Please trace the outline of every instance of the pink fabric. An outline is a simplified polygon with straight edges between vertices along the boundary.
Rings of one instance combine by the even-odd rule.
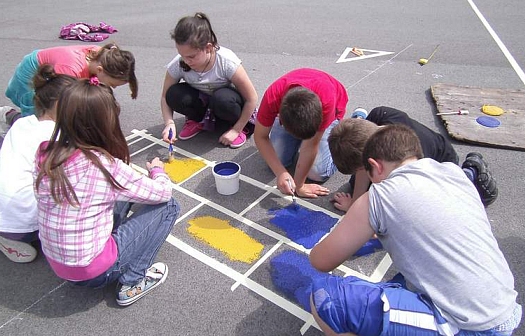
[[[127,201],[145,204],[156,204],[169,201],[172,196],[171,182],[168,176],[160,169],[154,169],[151,174],[151,178],[140,173],[117,158],[112,162],[101,154],[95,151],[102,164],[124,189],[119,190],[112,187],[101,172],[81,151],[77,150],[62,166],[78,198],[80,205],[75,207],[66,202],[59,204],[55,203],[51,194],[48,177],[44,177],[36,195],[38,207],[38,223],[43,252],[50,261],[69,267],[89,267],[105,249],[113,228],[113,209],[116,201]],[[36,175],[43,160],[40,150],[37,157]],[[43,143],[41,147],[47,145]]]
[[[322,103],[323,115],[323,120],[318,131],[324,131],[335,119],[339,120],[343,118],[345,114],[348,101],[348,96],[345,87],[336,79],[327,73],[314,69],[303,68],[289,72],[278,79],[268,87],[263,97],[258,110],[257,121],[266,127],[271,127],[279,113],[280,108],[283,97],[289,89],[297,86],[301,86],[309,89],[317,95]]]
[[[53,260],[54,259],[47,258],[48,262],[56,275],[63,279],[71,281],[83,281],[92,279],[100,275],[110,268],[114,264],[117,259],[118,252],[118,248],[112,236],[110,236],[104,248],[100,254],[94,258],[90,264],[84,267],[68,266]]]
[[[39,65],[46,63],[53,65],[56,73],[65,74],[78,78],[89,78],[90,74],[86,58],[91,51],[98,51],[101,47],[94,45],[73,45],[69,46],[61,46],[38,50],[37,57]]]
[[[88,23],[80,22],[76,22],[78,23],[73,23],[62,26],[60,32],[59,37],[63,39],[70,40],[79,40],[87,42],[99,42],[104,40],[108,38],[110,34],[117,32],[117,29],[110,25],[103,22],[100,22],[99,26],[92,25]]]

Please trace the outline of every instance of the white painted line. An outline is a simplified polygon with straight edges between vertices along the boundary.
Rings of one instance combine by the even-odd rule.
[[[410,44],[410,45],[406,47],[401,51],[392,57],[387,61],[382,64],[362,78],[347,88],[347,89],[351,88],[355,86],[362,81],[376,72],[380,69],[387,64],[388,64],[394,59],[411,47],[412,47],[413,44]]]
[[[300,330],[301,335],[304,335],[308,329],[312,326],[313,326],[319,330],[321,330],[320,328],[315,321],[313,315],[311,315],[309,319],[308,319]]]
[[[492,37],[503,53],[524,85],[525,83],[525,74],[512,55],[485,18],[474,3],[473,0],[467,0],[470,5],[478,17]]]
[[[246,278],[240,273],[232,269],[226,265],[212,258],[197,250],[170,234],[166,239],[169,243],[178,248],[182,251],[223,274],[240,283],[250,290],[258,294],[262,297],[287,311],[298,318],[306,322],[310,318],[311,314],[284,298],[271,291],[265,287],[248,278]]]
[[[320,330],[311,314],[284,298],[250,279],[249,276],[284,244],[308,255],[310,250],[292,241],[288,238],[243,216],[262,200],[270,194],[274,194],[283,197],[275,186],[269,186],[247,176],[241,174],[241,180],[263,190],[263,194],[259,197],[240,213],[236,213],[172,182],[173,189],[199,202],[198,204],[176,220],[176,224],[185,220],[205,205],[217,210],[222,213],[273,238],[278,242],[244,274],[239,273],[228,266],[208,256],[170,234],[166,241],[194,258],[228,276],[236,282],[231,286],[232,291],[242,285],[306,322],[301,329],[301,334],[305,333],[311,325]],[[134,134],[127,139],[140,137],[167,148],[167,144],[143,131],[133,130]],[[339,220],[341,216],[311,203],[298,199],[299,204],[310,209],[323,212]],[[201,160],[207,165],[192,176],[196,175],[203,170],[213,166],[214,162],[208,161],[183,150],[177,150],[181,155]],[[347,275],[353,275],[371,281],[370,277],[344,266],[340,265],[337,269]],[[388,268],[384,258],[373,274],[383,274]],[[131,163],[133,168],[145,174],[147,173],[146,169]]]
[[[348,58],[347,58],[350,53],[351,53],[352,49],[351,47],[347,47],[336,62],[337,63],[341,63],[360,60],[366,59],[393,54],[395,53],[393,52],[381,51],[376,50],[364,49],[358,49],[362,51],[371,53],[371,54],[359,56],[355,56]]]
[[[138,154],[156,145],[154,144],[156,143],[151,143],[150,145],[146,146],[143,148],[137,151],[132,154],[129,155],[132,156],[133,156]]]
[[[370,281],[373,282],[377,282],[381,281],[392,264],[392,262],[391,258],[388,253],[387,253],[379,264],[376,269],[370,277]]]
[[[133,133],[135,132],[147,132],[147,130],[143,130],[139,131],[135,129],[133,131],[132,129],[132,134],[129,135],[125,137],[126,141],[128,141],[132,139],[138,138],[138,140],[142,140],[144,138],[141,135],[141,133]],[[136,139],[135,143],[137,141]]]
[[[278,248],[282,246],[283,242],[279,241],[263,256],[246,272],[244,274],[244,279],[248,278],[255,270],[275,252]],[[233,284],[231,289],[232,293],[242,282],[243,281],[239,281]]]
[[[145,131],[139,131],[135,129],[131,132],[137,134],[150,141],[161,146],[168,148],[169,146],[167,143],[160,139],[154,137]],[[207,164],[209,166],[213,166],[214,163],[194,154],[184,150],[178,147],[174,147],[174,151],[183,155],[189,158],[192,158],[200,160]]]
[[[237,215],[239,215],[239,217],[243,217],[246,213],[257,205],[272,192],[269,191],[267,191],[264,193],[247,207]]]

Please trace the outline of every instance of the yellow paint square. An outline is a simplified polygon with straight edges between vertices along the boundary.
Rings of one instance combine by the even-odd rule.
[[[188,232],[197,239],[220,251],[233,261],[238,261],[246,263],[251,263],[259,259],[263,249],[264,245],[251,237],[241,230],[230,225],[229,221],[209,216],[192,218],[189,222]]]
[[[203,161],[196,159],[189,158],[181,159],[177,159],[173,158],[170,162],[165,163],[164,169],[167,174],[173,182],[178,183],[182,182],[207,165]]]

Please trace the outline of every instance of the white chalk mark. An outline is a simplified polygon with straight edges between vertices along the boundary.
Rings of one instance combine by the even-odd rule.
[[[349,47],[347,47],[336,62],[336,63],[340,63],[361,60],[366,59],[393,54],[395,52],[380,51],[376,50],[364,49],[358,49],[361,51],[366,53],[361,56],[355,56],[348,58],[348,56],[352,51],[353,48]],[[365,54],[368,53],[370,54]]]
[[[59,285],[40,298],[22,311],[6,322],[4,324],[0,325],[0,329],[1,329],[15,320],[20,319],[20,316],[39,303],[54,292],[64,286],[67,282],[65,281]]]
[[[362,81],[379,70],[380,69],[387,64],[388,64],[394,59],[400,55],[412,46],[414,44],[410,44],[410,45],[406,47],[401,51],[379,66],[374,70],[369,72],[369,73],[347,88],[347,89],[351,88],[355,86]]]

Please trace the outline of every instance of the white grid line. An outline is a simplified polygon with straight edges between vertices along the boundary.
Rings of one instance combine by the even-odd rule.
[[[308,255],[310,250],[282,235],[244,217],[246,213],[271,194],[291,200],[291,196],[284,196],[274,186],[270,186],[245,175],[240,174],[240,180],[263,190],[263,194],[241,211],[237,213],[224,207],[181,186],[185,182],[193,178],[207,168],[212,168],[215,163],[177,147],[177,153],[189,158],[200,160],[205,163],[205,166],[180,183],[172,183],[173,189],[199,202],[198,204],[177,219],[176,224],[181,222],[206,205],[276,240],[275,244],[253,265],[244,273],[240,273],[229,266],[209,256],[170,234],[166,241],[192,257],[222,273],[235,281],[231,287],[232,291],[242,285],[297,317],[305,322],[300,331],[302,336],[312,326],[320,330],[312,315],[295,304],[250,279],[249,276],[255,271],[284,244]],[[351,275],[374,282],[380,281],[393,263],[387,253],[370,277],[343,265],[336,268],[346,276]],[[146,130],[133,130],[131,135],[126,137],[127,141],[134,140],[128,144],[135,144],[144,139],[153,143],[131,154],[132,157],[156,144],[168,148],[167,143],[148,134]],[[298,198],[297,202],[302,206],[311,210],[320,211],[334,218],[340,220],[342,216]],[[145,174],[148,172],[142,167],[132,164],[133,168]]]

